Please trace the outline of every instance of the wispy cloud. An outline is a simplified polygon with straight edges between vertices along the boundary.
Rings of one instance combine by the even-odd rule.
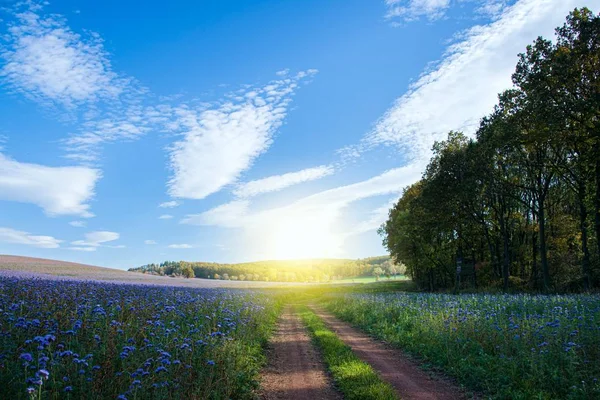
[[[81,123],[75,132],[62,141],[67,152],[66,158],[86,163],[92,163],[97,161],[105,144],[120,141],[129,141],[138,139],[152,130],[159,130],[162,123],[166,122],[169,117],[168,113],[164,113],[150,106],[142,106],[143,98],[134,99],[135,104],[124,105],[118,104],[102,111],[101,115],[90,114],[86,115],[86,120]]]
[[[159,206],[161,208],[173,208],[177,207],[182,203],[178,201],[168,201],[166,202],[160,203]]]
[[[69,247],[66,249],[70,250],[86,252],[93,252],[97,250],[97,247],[79,247],[73,246],[75,247]]]
[[[4,227],[0,227],[0,242],[25,245],[42,248],[59,248],[62,241],[50,236],[33,235],[27,232]]]
[[[116,232],[106,231],[95,231],[84,234],[84,240],[79,240],[71,242],[74,247],[68,248],[72,250],[87,251],[95,251],[99,247],[122,248],[126,246],[120,245],[105,245],[105,243],[112,242],[120,238],[120,234]]]
[[[87,246],[92,246],[96,247],[101,245],[104,243],[114,241],[120,238],[120,234],[116,232],[106,231],[95,231],[84,234],[85,240],[80,240],[70,243],[74,245]]]
[[[68,222],[70,223],[68,224],[74,227],[82,228],[86,226],[87,225],[86,221],[77,220],[75,221]]]
[[[276,80],[263,87],[251,88],[232,94],[229,99],[213,107],[199,110],[183,106],[176,109],[177,121],[172,127],[183,134],[183,139],[173,144],[171,151],[170,158],[173,175],[169,182],[168,192],[172,197],[179,198],[201,199],[236,181],[242,172],[249,168],[257,157],[269,149],[274,134],[284,121],[292,96],[299,86],[299,81],[317,74],[315,69],[298,73],[295,77]]]
[[[366,220],[361,221],[344,233],[344,236],[347,237],[360,234],[367,232],[374,232],[387,220],[389,213],[390,208],[392,207],[397,200],[395,196],[394,198],[388,201],[379,207],[372,210]]]
[[[12,16],[9,20],[4,40],[0,47],[0,78],[12,93],[20,94],[52,110],[59,120],[76,123],[70,135],[63,141],[68,158],[86,163],[95,162],[98,158],[103,144],[120,140],[131,140],[140,137],[168,119],[159,105],[149,105],[149,92],[134,79],[114,71],[110,59],[110,54],[105,50],[101,36],[94,32],[76,33],[67,23],[67,19],[63,15],[45,13],[44,7],[27,2],[20,2],[12,10]]]
[[[89,217],[94,216],[89,210],[89,202],[94,195],[94,188],[101,175],[99,170],[86,167],[50,167],[36,164],[22,163],[8,158],[0,153],[0,200],[7,200],[34,204],[40,207],[50,216],[63,215],[78,215],[82,217]]]
[[[251,210],[249,200],[237,200],[219,206],[199,214],[188,215],[181,222],[185,224],[239,228],[245,232],[247,247],[244,251],[249,257],[266,258],[280,258],[291,254],[272,253],[279,248],[288,250],[286,243],[297,243],[298,252],[294,256],[306,257],[340,256],[344,239],[348,236],[347,231],[342,228],[341,219],[343,211],[351,204],[359,200],[382,195],[399,194],[404,187],[418,179],[422,171],[423,165],[412,165],[387,171],[364,181],[327,190],[305,197],[285,206],[255,211]],[[312,251],[308,253],[301,252],[303,247]],[[281,241],[283,246],[278,245]]]
[[[180,223],[195,225],[211,225],[225,227],[239,227],[243,225],[248,213],[248,209],[250,204],[249,200],[236,200],[218,206],[199,214],[191,214],[182,219]]]
[[[434,20],[442,17],[450,5],[451,0],[385,0],[385,3],[388,9],[385,17],[389,19],[400,18],[408,21],[424,17],[430,20]]]
[[[146,240],[145,239],[144,244],[149,245],[155,245],[158,243],[154,240]]]
[[[473,27],[462,35],[460,40],[449,47],[442,60],[416,82],[407,93],[398,99],[376,124],[363,143],[367,148],[381,144],[398,146],[414,159],[428,159],[434,141],[443,139],[450,130],[462,130],[472,134],[478,125],[480,118],[490,112],[497,101],[497,93],[511,87],[511,76],[517,61],[517,54],[539,35],[547,37],[552,35],[554,27],[560,24],[564,17],[576,4],[577,0],[521,0],[513,6],[506,8],[503,14],[493,23]]]
[[[12,90],[47,105],[57,103],[70,109],[84,102],[95,102],[100,99],[107,98],[112,99],[117,98],[128,84],[128,80],[121,78],[113,71],[100,37],[93,33],[83,38],[68,27],[64,18],[56,15],[41,16],[31,9],[15,14],[15,21],[9,21],[7,42],[0,52],[0,56],[5,62],[0,72],[0,76],[4,77]]]
[[[317,167],[309,168],[300,171],[288,173],[280,175],[276,175],[240,184],[233,192],[236,196],[244,198],[251,197],[265,193],[278,191],[290,186],[319,179],[334,173],[335,169],[331,166],[322,165]]]
[[[167,248],[176,249],[190,249],[195,247],[189,244],[172,244],[167,246],[169,247]]]
[[[452,7],[463,6],[467,3],[471,3],[474,13],[488,17],[494,17],[501,13],[507,5],[516,0],[384,0],[387,10],[385,18],[392,21],[395,26],[400,25],[397,21],[409,22],[424,18],[430,21],[437,20],[446,16],[448,10]]]
[[[169,219],[172,219],[173,217],[173,215],[168,214],[164,214],[160,216],[157,218],[163,220]]]

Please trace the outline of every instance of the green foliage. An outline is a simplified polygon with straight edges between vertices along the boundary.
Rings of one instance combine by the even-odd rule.
[[[349,294],[334,298],[327,307],[340,318],[420,358],[423,363],[438,367],[473,390],[479,391],[494,399],[598,399],[600,394],[600,333],[597,328],[600,323],[600,297],[593,296],[459,295],[423,294]]]
[[[474,140],[458,132],[449,132],[447,140],[434,143],[432,157],[420,182],[405,189],[402,196],[390,211],[388,219],[379,231],[393,259],[406,264],[407,274],[423,288],[431,290],[464,286],[502,287],[506,291],[517,288],[544,291],[567,291],[588,290],[600,284],[600,73],[600,18],[587,9],[576,10],[569,15],[565,25],[557,30],[556,44],[540,37],[521,54],[513,78],[514,88],[500,94],[498,104],[490,115],[483,119]]]
[[[129,271],[160,275],[232,280],[298,282],[325,282],[347,278],[372,276],[374,269],[379,268],[381,275],[385,273],[395,276],[404,272],[404,265],[395,265],[388,255],[355,260],[347,259],[320,259],[298,260],[266,261],[232,264],[224,264],[204,262],[168,261],[158,264],[150,264],[128,269]]]
[[[338,388],[344,394],[344,398],[351,400],[389,400],[398,398],[390,385],[382,381],[369,364],[362,361],[353,353],[351,349],[340,340],[335,333],[328,329],[317,315],[306,307],[302,307],[300,314],[309,331],[320,350]]]

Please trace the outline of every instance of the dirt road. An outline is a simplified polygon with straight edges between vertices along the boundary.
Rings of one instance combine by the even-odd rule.
[[[464,394],[455,386],[443,380],[434,379],[430,377],[400,351],[392,348],[374,340],[368,336],[318,307],[312,307],[315,312],[340,339],[350,346],[358,357],[371,365],[381,378],[391,384],[403,400],[449,400],[465,398]]]
[[[269,363],[263,374],[261,385],[262,389],[261,398],[267,400],[336,400],[342,398],[332,387],[331,382],[320,359],[320,355],[314,347],[306,330],[298,315],[294,314],[288,306],[284,311],[279,322],[278,329],[271,342],[268,355]]]

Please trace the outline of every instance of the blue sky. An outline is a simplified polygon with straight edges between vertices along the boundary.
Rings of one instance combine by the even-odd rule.
[[[122,268],[164,260],[196,260],[230,262],[283,258],[332,257],[363,257],[385,253],[376,231],[404,187],[418,179],[429,156],[431,145],[454,129],[472,134],[480,118],[492,109],[498,92],[509,87],[517,56],[538,35],[549,37],[573,7],[587,6],[597,10],[600,0],[417,0],[237,1],[152,2],[110,1],[2,2],[0,21],[0,253],[45,257]]]

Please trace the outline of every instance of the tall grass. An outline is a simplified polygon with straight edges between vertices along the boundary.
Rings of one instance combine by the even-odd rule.
[[[483,391],[494,398],[511,399],[596,399],[600,397],[600,296],[467,295],[405,294],[350,294],[332,299],[328,308],[339,317],[422,358],[425,362],[440,367],[472,389]]]

